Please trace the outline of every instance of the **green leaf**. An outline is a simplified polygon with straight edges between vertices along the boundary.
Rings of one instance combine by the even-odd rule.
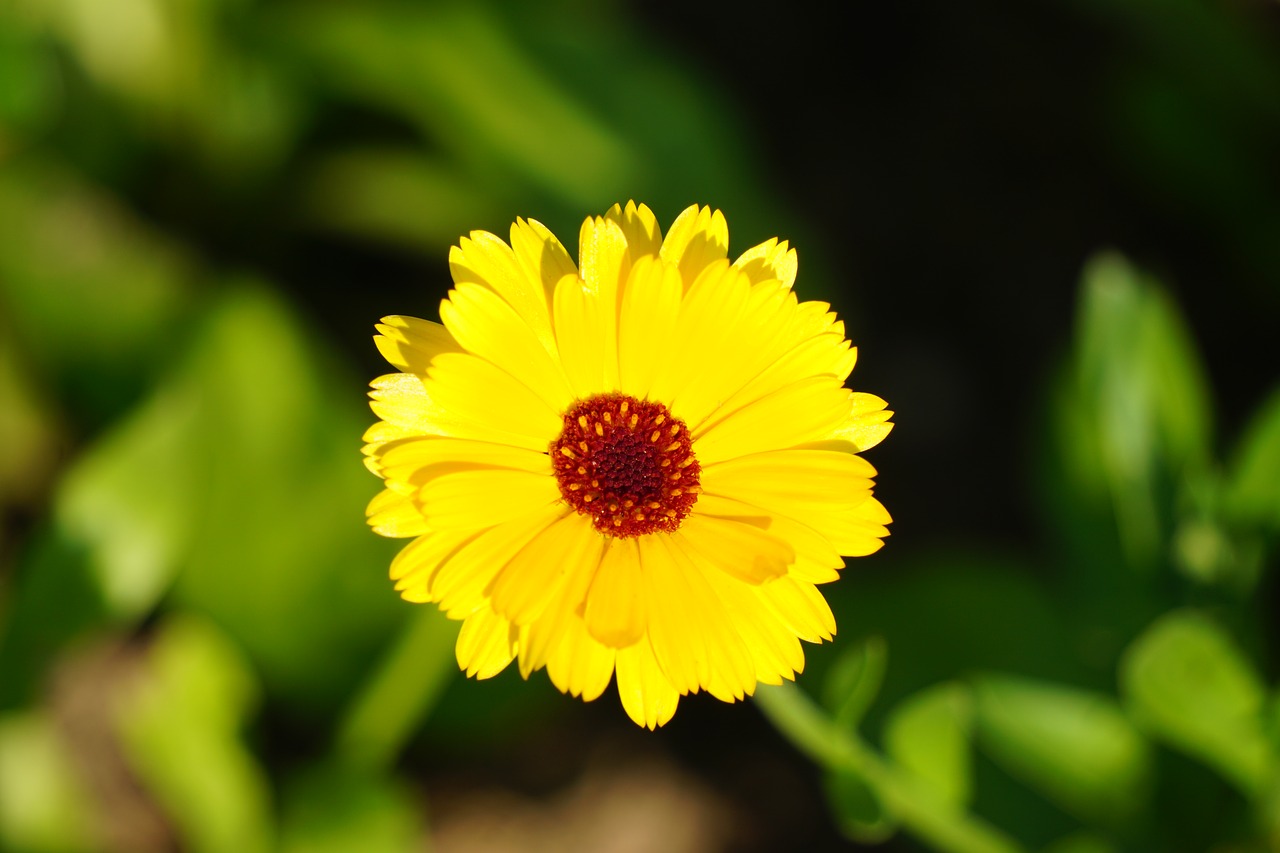
[[[967,686],[953,682],[933,687],[912,696],[897,705],[887,720],[884,735],[885,747],[889,757],[918,779],[942,801],[959,808],[969,803],[972,783],[971,739],[973,723],[972,698]]]
[[[299,712],[312,716],[345,702],[375,656],[411,612],[389,589],[386,569],[397,544],[372,535],[364,522],[364,507],[380,485],[359,462],[357,443],[370,420],[355,377],[348,377],[284,304],[257,285],[229,286],[206,312],[155,400],[157,437],[166,456],[134,466],[134,484],[124,484],[129,465],[116,465],[121,496],[137,492],[141,507],[155,505],[156,515],[140,515],[187,531],[177,548],[180,572],[173,586],[173,602],[209,616],[241,642],[273,692]],[[106,487],[93,511],[108,514]],[[181,478],[190,478],[196,487],[177,490]],[[171,461],[175,483],[164,482]],[[141,433],[132,449],[141,454]]]
[[[1260,795],[1276,763],[1263,718],[1265,691],[1256,671],[1219,627],[1195,611],[1178,611],[1161,618],[1131,645],[1121,662],[1120,683],[1132,716],[1152,735],[1212,766],[1248,795]]]
[[[0,446],[6,449],[0,456],[0,508],[42,501],[44,492],[56,464],[59,445],[63,443],[62,431],[47,403],[38,392],[29,368],[16,350],[15,343],[0,317]]]
[[[1225,500],[1226,510],[1232,519],[1246,524],[1264,526],[1273,531],[1280,531],[1280,390],[1276,390],[1250,421],[1237,448],[1229,470],[1227,493]]]
[[[240,853],[265,853],[274,848],[267,778],[239,735],[258,700],[256,680],[238,649],[210,623],[188,617],[172,621],[157,635],[149,654],[146,677],[125,703],[116,721],[127,759],[175,823],[184,842],[183,848],[202,853],[234,850]]]
[[[339,765],[312,768],[289,782],[286,789],[280,850],[284,853],[345,853],[358,850],[364,853],[402,853],[423,847],[424,829],[420,815],[421,808],[404,785],[388,777],[360,773]]]
[[[1073,387],[1059,403],[1058,449],[1068,468],[1097,473],[1083,476],[1081,498],[1094,502],[1101,497],[1111,506],[1127,561],[1136,567],[1150,567],[1160,558],[1172,521],[1175,486],[1188,472],[1201,470],[1209,460],[1212,426],[1208,384],[1194,344],[1177,310],[1158,284],[1115,255],[1102,255],[1090,261],[1085,269],[1077,324]],[[1105,496],[1088,483],[1100,480],[1106,488]]]
[[[1054,842],[1044,849],[1044,853],[1116,853],[1118,847],[1109,840],[1090,833],[1080,832],[1059,839]]]
[[[832,666],[824,683],[824,700],[836,723],[851,730],[856,729],[878,694],[887,664],[887,645],[882,637],[872,636],[854,644],[843,653]]]
[[[449,164],[425,155],[420,151],[389,148],[365,148],[346,151],[323,158],[314,166],[303,207],[306,217],[323,227],[433,253],[432,257],[480,223],[500,219],[495,200],[463,172]]]
[[[859,775],[843,770],[836,770],[828,773],[825,780],[825,792],[830,809],[842,833],[851,840],[863,844],[879,844],[891,838],[897,831],[898,823],[873,789]]]
[[[76,853],[95,849],[90,802],[79,778],[75,761],[61,737],[56,721],[43,713],[29,712],[0,717],[0,848],[45,853]]]
[[[517,179],[575,204],[599,205],[602,194],[620,198],[635,180],[637,152],[535,60],[501,18],[482,4],[445,4],[407,7],[333,6],[306,9],[304,14],[284,22],[299,51],[326,82],[417,123],[424,136],[446,147],[460,162],[484,166],[489,175]]]
[[[1139,811],[1147,798],[1151,768],[1148,745],[1113,700],[1104,695],[1061,685],[1002,675],[987,675],[974,680],[974,692],[977,728],[983,749],[1009,772],[1033,786],[1068,811],[1088,820],[1114,821]]]
[[[381,769],[393,763],[401,750],[431,711],[450,680],[459,673],[454,652],[458,627],[435,608],[418,611],[388,651],[380,666],[372,673],[351,704],[342,722],[335,746],[336,752],[349,767]]]
[[[81,411],[72,412],[94,421],[116,415],[115,408],[135,395],[140,379],[154,374],[153,365],[165,363],[189,304],[193,275],[188,257],[140,223],[114,199],[91,188],[63,170],[31,156],[0,163],[0,232],[7,236],[0,257],[0,315],[6,318],[4,333],[13,335],[26,359],[60,389],[65,400]]]
[[[60,481],[55,498],[55,516],[69,540],[86,548],[105,603],[116,618],[128,621],[144,616],[167,590],[188,553],[199,506],[200,471],[191,438],[200,429],[201,415],[198,392],[187,383],[167,383],[146,403],[83,454]],[[150,471],[163,472],[162,476],[143,476]]]

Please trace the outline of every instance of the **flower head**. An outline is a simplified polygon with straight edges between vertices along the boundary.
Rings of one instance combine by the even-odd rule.
[[[817,586],[837,579],[843,556],[867,555],[880,547],[891,517],[872,495],[873,468],[858,454],[885,438],[891,427],[883,399],[843,387],[857,355],[828,304],[796,300],[796,251],[772,239],[729,261],[727,224],[719,211],[693,206],[681,213],[664,237],[649,208],[629,203],[583,222],[577,266],[557,238],[535,220],[516,220],[507,243],[487,232],[474,232],[450,252],[454,288],[439,308],[442,324],[400,316],[383,318],[374,341],[398,372],[374,380],[371,407],[380,420],[365,435],[367,465],[386,482],[367,510],[372,528],[383,536],[414,537],[390,565],[397,589],[406,600],[435,603],[461,625],[456,650],[459,664],[470,676],[491,677],[516,660],[524,677],[544,667],[558,689],[592,701],[615,679],[623,706],[636,723],[653,728],[670,720],[680,696],[704,690],[727,702],[751,695],[757,683],[779,684],[804,668],[800,640],[819,643],[835,634],[835,620]]]

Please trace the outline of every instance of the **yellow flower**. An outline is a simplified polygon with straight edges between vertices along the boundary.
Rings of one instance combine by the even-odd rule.
[[[774,238],[728,261],[728,227],[721,212],[693,206],[679,215],[664,238],[652,211],[633,202],[583,222],[577,266],[555,236],[535,220],[516,220],[507,243],[487,232],[474,232],[449,253],[455,287],[439,307],[442,324],[406,317],[384,317],[374,341],[398,372],[374,380],[371,407],[380,420],[365,434],[367,465],[386,482],[368,508],[369,523],[379,535],[414,538],[391,563],[391,576],[405,600],[436,603],[450,618],[463,620],[455,652],[468,676],[490,678],[516,659],[523,677],[544,667],[558,689],[589,701],[599,697],[615,674],[622,705],[635,722],[652,729],[670,720],[680,696],[704,690],[729,703],[803,670],[801,641],[831,640],[837,626],[817,585],[836,580],[845,556],[866,555],[879,549],[891,518],[872,494],[874,468],[857,454],[883,440],[891,427],[883,399],[843,388],[857,355],[828,304],[796,300],[796,252]]]

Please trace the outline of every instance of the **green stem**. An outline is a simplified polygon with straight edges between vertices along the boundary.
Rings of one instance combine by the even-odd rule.
[[[449,674],[456,671],[453,649],[457,628],[434,608],[425,608],[411,619],[376,671],[357,696],[344,717],[336,737],[335,753],[350,765],[372,770],[384,768],[395,761],[404,745],[426,716],[446,684]]]
[[[905,826],[922,839],[939,849],[961,853],[1017,853],[1021,848],[1003,833],[976,818],[939,801],[910,777],[888,764],[855,735],[839,727],[801,691],[793,685],[785,684],[779,687],[760,686],[755,695],[756,702],[766,716],[796,747],[822,766],[855,774],[864,780],[876,793],[885,807]]]

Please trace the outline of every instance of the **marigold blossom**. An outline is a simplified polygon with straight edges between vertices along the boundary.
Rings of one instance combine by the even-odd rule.
[[[577,266],[556,236],[535,220],[516,220],[507,243],[491,233],[473,232],[449,253],[454,288],[440,306],[441,323],[394,315],[378,323],[377,349],[400,371],[374,380],[371,407],[380,420],[365,433],[366,464],[386,485],[367,508],[371,528],[385,536],[414,538],[392,561],[390,576],[406,601],[435,603],[460,625],[457,661],[469,677],[490,678],[516,660],[523,677],[545,667],[556,688],[590,702],[615,678],[624,709],[635,722],[652,729],[669,721],[681,696],[704,690],[728,703],[753,693],[757,683],[778,684],[804,669],[801,641],[831,640],[836,622],[817,585],[835,581],[846,557],[878,551],[891,517],[872,494],[874,469],[858,454],[881,441],[891,429],[885,400],[843,387],[857,356],[827,303],[799,301],[792,290],[798,259],[786,242],[772,239],[729,261],[727,225],[721,212],[694,205],[680,214],[664,237],[650,209],[630,201],[582,224]]]

